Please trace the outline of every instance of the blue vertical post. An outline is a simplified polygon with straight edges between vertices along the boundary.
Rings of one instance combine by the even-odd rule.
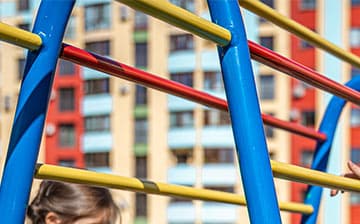
[[[269,223],[274,224],[281,223],[280,215],[269,158],[260,110],[250,58],[246,35],[239,6],[237,0],[208,0],[211,17],[213,22],[229,30],[232,35],[231,41],[227,46],[218,48],[222,71],[232,124],[233,131],[245,194],[250,218],[252,224],[260,224]]]
[[[41,36],[42,40],[42,47],[37,51],[28,53],[25,69],[25,74],[22,83],[17,106],[5,165],[0,190],[0,211],[1,223],[17,224],[24,223],[25,213],[27,206],[33,178],[35,165],[37,160],[42,133],[47,110],[48,102],[57,61],[60,52],[64,31],[74,4],[74,0],[43,0],[40,5],[34,26],[33,32]]]
[[[327,107],[320,126],[319,131],[327,135],[326,141],[322,142],[317,141],[317,144],[312,164],[311,169],[318,170],[326,173],[329,161],[329,157],[333,143],[340,116],[346,103],[344,99],[333,95]],[[317,220],[319,209],[323,188],[318,186],[309,186],[306,195],[304,203],[312,205],[315,211],[310,215],[303,215],[302,218],[301,223],[305,224],[313,224],[317,223]],[[356,76],[345,85],[356,90],[360,92],[360,76]]]

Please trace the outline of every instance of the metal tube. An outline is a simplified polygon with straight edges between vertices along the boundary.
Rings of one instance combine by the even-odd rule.
[[[185,98],[192,101],[214,108],[225,111],[229,109],[226,101],[222,99],[192,88],[182,84],[166,79],[116,61],[84,50],[70,45],[64,44],[60,57],[65,60],[71,61],[74,63],[106,73],[110,75],[131,81],[174,95]],[[281,120],[269,115],[262,114],[263,123],[306,137],[322,141],[326,140],[326,135],[318,132],[313,129],[294,123]]]
[[[40,48],[42,43],[42,41],[39,35],[29,32],[13,26],[0,22],[0,40],[22,47],[26,48],[30,50],[36,50]]]
[[[232,36],[231,42],[227,46],[218,48],[226,95],[227,97],[233,132],[243,185],[248,206],[247,207],[251,223],[255,224],[272,223],[274,224],[281,223],[281,219],[274,184],[273,176],[271,170],[270,163],[261,117],[258,98],[257,95],[245,30],[239,6],[236,0],[208,0],[209,9],[213,21],[227,29],[231,32]]]
[[[26,63],[25,70],[25,75],[23,79],[19,96],[8,150],[0,190],[0,215],[2,223],[20,224],[24,223],[25,213],[27,206],[36,163],[38,155],[49,98],[57,60],[60,52],[62,39],[68,19],[75,1],[73,0],[62,1],[58,0],[43,0],[40,5],[33,30],[34,33],[38,33],[42,40],[42,47],[39,51],[29,52]]]
[[[38,164],[35,175],[36,178],[41,179],[50,179],[59,181],[63,181],[75,183],[110,187],[111,188],[158,195],[162,195],[176,197],[181,197],[194,200],[199,200],[212,201],[240,205],[246,205],[245,197],[241,195],[218,191],[175,185],[134,178],[118,176],[116,175],[100,173],[72,168],[43,164]],[[312,214],[312,207],[310,206],[299,203],[287,202],[279,202],[280,210],[284,211],[308,214]]]

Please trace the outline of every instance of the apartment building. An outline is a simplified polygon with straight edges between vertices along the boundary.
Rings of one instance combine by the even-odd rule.
[[[40,159],[46,163],[83,168],[130,177],[134,176],[155,181],[243,194],[228,114],[176,97],[61,60],[59,60],[50,100]],[[121,62],[222,98],[225,96],[216,47],[213,43],[187,33],[114,1],[106,0],[78,0],[70,19],[65,36],[65,42],[98,54],[113,58]],[[149,195],[124,191],[114,191],[115,198],[122,210],[122,222],[139,224],[176,223],[221,223],[232,224],[249,222],[246,207]],[[291,120],[310,127],[317,127],[320,115],[324,108],[321,93],[313,88],[265,66],[253,63],[262,112],[284,120]],[[320,57],[315,48],[269,22],[244,10],[244,17],[248,38],[270,49],[315,69],[323,69],[318,61]],[[24,65],[25,51],[21,49],[2,42],[0,46],[0,95],[1,99],[0,120],[0,142],[3,155],[7,145]],[[269,153],[272,159],[304,166],[310,166],[315,142],[265,125]],[[263,0],[262,2],[291,18],[316,31],[323,29],[324,1],[296,0]],[[40,0],[0,0],[1,21],[29,30]],[[358,18],[360,8],[357,1],[347,0],[343,10],[349,19],[348,26],[343,29],[348,35],[349,49],[358,55],[360,43]],[[305,185],[275,179],[279,201],[302,201]],[[349,122],[351,152],[344,155],[356,162],[360,162],[359,152],[360,142],[355,136],[359,131],[359,108],[352,106]],[[210,20],[206,1],[176,0],[172,2],[202,17]],[[349,203],[346,194],[343,204],[349,212],[342,223],[356,223],[360,200],[358,194],[351,194]],[[300,216],[281,212],[283,223],[298,223]],[[347,68],[343,82],[360,72],[356,69]]]

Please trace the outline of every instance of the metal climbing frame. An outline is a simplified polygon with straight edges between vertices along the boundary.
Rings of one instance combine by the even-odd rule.
[[[75,0],[58,1],[42,0],[38,12],[32,33],[0,23],[0,39],[31,50],[27,57],[24,77],[22,83],[0,190],[0,206],[1,216],[4,223],[23,223],[33,177],[41,179],[49,179],[102,186],[119,189],[156,194],[229,203],[241,205],[247,205],[251,222],[255,224],[272,223],[281,223],[279,209],[304,214],[302,223],[315,223],[323,187],[329,187],[352,191],[360,192],[360,185],[358,181],[325,173],[329,154],[339,116],[346,101],[360,105],[359,78],[352,79],[345,87],[298,63],[247,40],[239,6],[240,5],[264,17],[348,62],[356,66],[360,66],[360,59],[325,40],[315,33],[284,17],[257,1],[247,0],[207,0],[214,24],[164,0],[118,0],[137,10],[141,10],[164,21],[218,44],[218,49],[227,97],[226,101],[186,86],[137,69],[61,42],[65,28]],[[88,171],[36,163],[56,62],[59,56],[63,59],[153,88],[188,99],[207,106],[230,112],[238,158],[245,193],[245,197],[227,193],[166,184]],[[330,102],[319,131],[314,130],[260,113],[259,104],[255,88],[255,83],[249,57],[328,92],[337,95]],[[318,141],[312,169],[304,168],[269,160],[262,122]],[[279,178],[307,183],[314,186],[309,187],[305,204],[277,201],[273,180],[273,176]]]

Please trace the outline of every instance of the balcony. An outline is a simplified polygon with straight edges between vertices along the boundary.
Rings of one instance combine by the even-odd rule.
[[[195,219],[195,207],[192,202],[173,202],[175,203],[170,203],[167,209],[167,219],[168,223],[173,223],[173,224],[177,223],[181,224],[182,223],[194,223]]]
[[[201,66],[204,72],[205,71],[221,71],[220,63],[219,61],[219,57],[217,52],[214,48],[214,50],[209,50],[201,52]]]
[[[109,151],[112,149],[113,145],[112,134],[109,132],[92,132],[88,133],[85,133],[83,137],[83,147],[84,153],[93,152],[100,152]]]
[[[85,67],[82,68],[83,72],[83,78],[84,80],[95,79],[100,79],[109,77],[110,76],[106,74],[99,71],[98,71]]]
[[[172,95],[168,95],[168,107],[169,111],[185,111],[194,110],[196,105],[194,102],[178,97]]]
[[[196,171],[195,167],[185,164],[182,164],[178,165],[169,169],[168,170],[168,178],[167,182],[172,184],[185,185],[193,186],[195,184],[196,178]]]
[[[227,125],[225,126],[207,126],[203,128],[201,139],[201,144],[205,147],[234,147],[234,141],[231,126]]]
[[[170,54],[168,58],[168,69],[169,73],[170,73],[191,72],[195,70],[196,65],[196,61],[195,52],[192,50],[186,50],[182,51],[178,51]]]
[[[202,223],[211,224],[215,224],[220,223],[225,224],[229,223],[230,224],[236,223],[237,217],[237,206],[228,204],[218,203],[204,202],[203,206],[201,211]]]
[[[236,168],[234,164],[208,164],[203,166],[202,171],[202,182],[204,186],[232,186],[236,184],[238,178],[240,178],[238,174],[237,176],[237,172]]]
[[[106,114],[110,114],[112,110],[112,96],[108,94],[95,94],[97,95],[92,95],[84,96],[84,98],[82,104],[82,113],[84,116],[97,115]]]
[[[171,128],[168,133],[168,147],[171,148],[175,149],[178,148],[192,148],[195,144],[195,129],[191,127],[192,128]]]

